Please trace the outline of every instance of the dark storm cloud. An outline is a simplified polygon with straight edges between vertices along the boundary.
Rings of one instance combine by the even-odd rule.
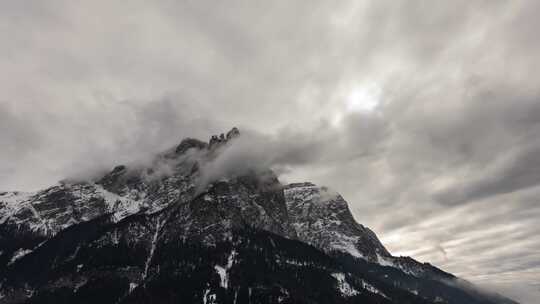
[[[349,202],[358,220],[377,231],[391,251],[410,254],[468,278],[502,288],[514,285],[529,286],[539,280],[538,257],[539,210],[540,164],[540,79],[534,75],[540,68],[540,41],[537,37],[539,3],[534,1],[456,1],[448,2],[404,1],[297,1],[203,3],[199,1],[122,2],[92,1],[83,5],[65,1],[1,2],[0,6],[0,35],[7,38],[0,40],[0,145],[0,189],[32,189],[43,187],[67,176],[79,175],[147,157],[178,143],[185,135],[203,139],[237,125],[247,136],[213,165],[211,172],[229,172],[233,164],[276,167],[284,181],[310,180],[336,188]],[[537,286],[516,292],[525,302],[538,296]],[[362,103],[379,102],[373,109],[365,110]]]

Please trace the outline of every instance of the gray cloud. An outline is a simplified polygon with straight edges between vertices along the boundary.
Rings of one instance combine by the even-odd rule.
[[[68,176],[79,176],[152,155],[178,143],[185,135],[202,139],[236,125],[248,136],[213,165],[216,172],[227,172],[234,163],[275,166],[284,182],[310,180],[333,187],[349,201],[358,220],[375,230],[392,252],[410,254],[480,283],[499,288],[523,286],[515,295],[527,304],[540,296],[534,282],[539,280],[538,259],[538,199],[540,152],[540,81],[534,72],[540,69],[540,44],[536,36],[538,2],[524,1],[455,1],[447,3],[418,1],[345,1],[337,4],[323,1],[297,2],[292,1],[207,3],[187,1],[133,2],[119,4],[98,0],[82,5],[64,1],[1,2],[0,7],[0,36],[11,38],[0,40],[0,84],[0,188],[30,190],[43,187]],[[372,111],[364,110],[361,103],[379,101]]]
[[[382,149],[379,145],[387,135],[387,125],[377,116],[367,115],[363,117],[345,118],[339,127],[332,127],[325,123],[309,131],[300,132],[289,129],[281,129],[275,134],[265,134],[247,129],[242,131],[241,135],[220,148],[220,152],[209,161],[201,161],[202,181],[200,187],[204,187],[209,183],[221,178],[241,175],[253,170],[263,171],[270,168],[279,174],[285,174],[301,167],[311,168],[315,167],[340,166],[345,162],[358,160],[375,154]],[[356,135],[350,137],[350,132]]]

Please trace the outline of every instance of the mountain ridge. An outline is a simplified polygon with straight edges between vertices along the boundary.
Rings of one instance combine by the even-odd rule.
[[[208,143],[192,138],[184,139],[178,146],[158,155],[150,166],[134,169],[121,165],[94,181],[73,183],[65,182],[35,193],[0,192],[0,266],[0,270],[9,274],[0,280],[0,303],[31,303],[34,299],[43,299],[45,289],[71,288],[71,292],[60,291],[54,296],[80,297],[78,283],[85,287],[92,280],[102,276],[111,277],[120,285],[114,293],[122,291],[122,296],[111,296],[117,301],[127,301],[132,291],[145,286],[161,275],[160,269],[169,263],[170,256],[156,262],[157,256],[170,252],[183,253],[186,249],[177,245],[213,248],[234,246],[235,239],[243,239],[241,248],[251,248],[251,235],[262,234],[274,243],[282,238],[298,244],[285,243],[311,253],[302,266],[313,264],[316,256],[358,270],[354,275],[336,271],[342,266],[321,275],[332,279],[338,287],[335,291],[350,300],[356,297],[369,299],[375,303],[397,301],[373,286],[380,285],[403,298],[411,297],[413,303],[429,302],[452,303],[465,299],[471,303],[515,303],[508,300],[479,293],[475,295],[445,283],[457,280],[454,276],[426,263],[420,263],[410,258],[392,256],[371,230],[355,221],[345,200],[338,194],[325,187],[319,187],[311,183],[281,184],[272,170],[251,170],[235,176],[222,176],[201,186],[201,166],[229,147],[240,134],[236,127],[226,134],[212,136]],[[205,263],[216,262],[212,269],[220,277],[219,288],[229,291],[230,283],[224,278],[233,265],[235,253],[230,249],[226,260],[194,261],[192,256],[186,256],[186,261],[176,261],[184,265],[188,260],[208,270]],[[85,250],[100,255],[110,251],[112,256],[129,253],[141,257],[126,262],[123,257],[116,257],[122,263],[110,265],[102,261],[92,263],[80,256]],[[199,286],[193,292],[206,302],[219,302],[232,296],[226,292],[221,296]],[[51,275],[33,283],[31,278],[16,273],[26,273],[28,265],[34,265]],[[98,268],[79,279],[70,279],[85,269],[89,263]],[[278,260],[261,262],[274,270],[285,266]],[[277,249],[265,243],[262,250],[252,249],[264,256]],[[418,290],[427,285],[440,289],[440,294],[433,294],[425,287],[424,295],[418,295]],[[54,242],[65,244],[64,252],[55,250]],[[276,280],[284,280],[293,286],[300,283],[285,280],[281,271]],[[119,265],[129,264],[133,268],[128,274]],[[359,279],[367,272],[377,273],[368,279]],[[38,264],[55,260],[50,268]],[[175,277],[174,268],[162,275]],[[304,297],[312,297],[312,291],[303,290]],[[262,277],[263,282],[275,287],[270,279]],[[103,267],[117,269],[112,273],[104,272]],[[238,283],[239,290],[251,286]],[[258,260],[249,249],[246,255]],[[333,293],[328,290],[328,296],[335,302]],[[350,278],[357,281],[356,286],[345,278]],[[293,298],[298,302],[303,296],[299,294]],[[72,261],[81,258],[81,263],[74,265]],[[399,290],[412,295],[404,297]],[[284,291],[274,293],[284,297]],[[457,299],[447,298],[455,293]],[[398,279],[387,281],[389,277]]]

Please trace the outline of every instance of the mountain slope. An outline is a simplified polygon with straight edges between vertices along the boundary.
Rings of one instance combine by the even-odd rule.
[[[423,264],[406,257],[393,257],[384,247],[372,231],[356,222],[342,197],[328,189],[308,183],[281,185],[274,173],[268,169],[250,170],[233,176],[227,175],[205,183],[201,167],[209,163],[232,145],[239,132],[234,128],[227,135],[215,136],[207,143],[194,139],[185,139],[175,148],[158,155],[150,165],[133,167],[119,166],[96,180],[88,182],[65,182],[36,193],[0,193],[0,303],[164,303],[174,302],[207,303],[515,303],[501,297],[483,294],[465,285],[455,277],[428,264]]]
[[[356,257],[360,257],[376,263],[381,257],[390,257],[389,253],[380,242],[373,232],[355,221],[344,199],[338,194],[325,187],[318,187],[311,183],[288,184],[284,190],[287,207],[292,222],[297,231],[299,239],[307,243],[327,251],[337,250],[346,252]]]

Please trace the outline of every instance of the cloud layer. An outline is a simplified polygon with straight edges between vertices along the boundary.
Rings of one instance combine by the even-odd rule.
[[[30,190],[44,187],[60,179],[140,159],[172,146],[187,136],[204,138],[236,126],[249,135],[219,166],[226,166],[237,161],[270,164],[279,170],[284,181],[310,180],[333,187],[350,202],[358,220],[374,229],[393,253],[409,254],[479,283],[502,290],[528,304],[540,297],[540,244],[539,235],[540,198],[540,78],[534,74],[540,69],[540,41],[537,37],[539,3],[532,1],[453,1],[448,3],[417,1],[294,1],[205,3],[198,1],[133,1],[118,3],[95,1],[81,5],[66,1],[14,1],[0,3],[0,49],[4,50],[0,60],[0,188]]]

